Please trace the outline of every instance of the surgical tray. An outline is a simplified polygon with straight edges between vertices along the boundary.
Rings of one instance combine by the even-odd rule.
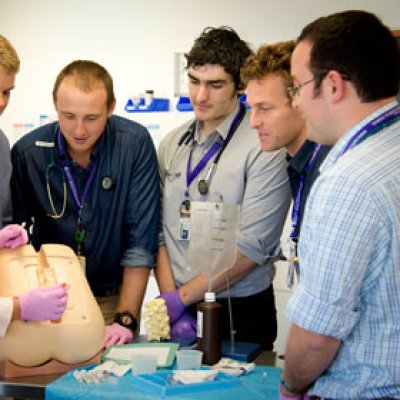
[[[240,386],[240,378],[232,376],[219,372],[218,373],[213,381],[207,381],[199,383],[186,384],[176,383],[172,382],[173,371],[160,370],[152,374],[144,374],[135,376],[134,379],[137,383],[141,383],[141,388],[155,395],[162,397],[173,395],[197,393],[234,388]]]

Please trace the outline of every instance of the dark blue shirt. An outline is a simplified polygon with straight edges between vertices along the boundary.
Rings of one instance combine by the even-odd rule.
[[[301,204],[300,205],[300,216],[296,234],[298,238],[299,236],[301,225],[303,219],[306,201],[312,186],[319,174],[319,168],[332,147],[322,145],[314,161],[307,172],[305,171],[306,167],[312,156],[316,145],[316,143],[307,140],[293,157],[287,156],[287,159],[289,164],[287,168],[293,199],[296,196],[300,181],[301,174],[305,174],[304,186]]]
[[[83,253],[86,257],[86,274],[90,285],[94,292],[115,287],[121,283],[123,267],[153,266],[157,247],[157,229],[159,217],[159,186],[156,154],[152,140],[147,130],[143,126],[122,117],[113,116],[108,119],[106,136],[110,141],[110,146],[97,144],[91,154],[91,158],[98,156],[99,164],[84,201],[83,216],[84,238]],[[63,172],[56,149],[53,145],[59,124],[55,122],[37,129],[24,136],[12,148],[13,175],[12,180],[14,219],[16,223],[27,222],[28,228],[34,218],[32,242],[37,251],[41,244],[48,243],[64,244],[76,250],[76,242],[74,236],[77,224],[77,207],[68,184],[66,210],[62,218],[56,219],[50,216],[52,212],[46,185],[50,184],[51,194],[57,213],[61,212],[64,199]],[[70,166],[80,197],[88,176],[89,168],[85,169],[69,159]],[[116,183],[114,188],[108,191],[101,188],[101,181],[107,172],[107,156],[111,162],[109,172]]]

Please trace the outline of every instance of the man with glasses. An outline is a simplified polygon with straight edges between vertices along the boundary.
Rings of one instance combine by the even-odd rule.
[[[301,111],[307,122],[307,134],[310,139],[333,146],[320,169],[320,175],[314,184],[307,202],[299,249],[301,280],[288,306],[287,314],[292,323],[285,353],[285,364],[282,375],[281,398],[303,398],[304,394],[331,399],[379,399],[400,398],[400,196],[400,106],[396,100],[400,81],[400,53],[396,42],[389,29],[374,15],[363,11],[346,11],[317,19],[303,29],[292,56],[291,71],[298,93],[293,99],[293,106]]]
[[[311,141],[307,140],[307,124],[298,109],[292,107],[292,100],[304,86],[312,82],[312,79],[294,86],[290,74],[290,59],[295,44],[293,40],[260,47],[257,52],[249,57],[241,71],[242,82],[247,86],[247,102],[252,107],[250,125],[257,130],[261,148],[266,151],[275,150],[285,148],[287,152],[288,168],[287,167],[294,202],[292,214],[292,231],[290,235],[293,259],[297,252],[297,245],[307,197],[313,183],[317,177],[320,165],[330,150],[330,146],[322,146]],[[290,263],[288,281],[288,285],[292,287],[295,271],[298,271],[298,263],[294,258]]]

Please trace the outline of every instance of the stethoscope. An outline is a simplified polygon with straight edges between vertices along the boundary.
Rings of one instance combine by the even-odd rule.
[[[197,120],[193,121],[189,127],[185,132],[180,138],[175,149],[175,150],[167,167],[166,170],[167,175],[172,176],[179,176],[181,175],[180,171],[175,173],[171,171],[176,162],[181,155],[183,151],[189,144],[194,138],[194,137],[196,126]]]
[[[67,193],[67,183],[66,174],[68,177],[68,182],[71,186],[75,185],[72,176],[69,171],[69,163],[65,146],[62,138],[62,134],[58,125],[54,139],[54,145],[55,149],[51,154],[51,161],[46,168],[45,173],[47,193],[52,212],[49,216],[55,219],[59,219],[63,217],[66,211]],[[108,129],[107,127],[101,138],[99,153],[100,155],[105,142],[106,140],[106,174],[101,179],[101,188],[106,191],[112,190],[116,184],[116,180],[111,175],[111,147]],[[50,178],[51,169],[58,171],[61,175],[63,190],[63,199],[61,211],[57,212],[51,191]],[[91,166],[90,164],[89,180],[92,174],[94,175],[99,161],[98,157]],[[60,164],[56,163],[55,160],[54,152],[57,152],[58,158],[60,160]]]
[[[225,140],[219,140],[220,147],[218,152],[212,163],[208,168],[205,177],[198,181],[197,189],[201,195],[207,195],[209,191],[212,180],[219,161],[223,153],[243,119],[246,113],[246,107],[241,101],[239,104],[239,110],[231,125],[227,136]],[[180,176],[180,172],[174,174],[171,170],[182,153],[184,149],[188,146],[190,142],[193,142],[196,128],[197,121],[195,119],[184,134],[180,138],[166,171],[168,176]]]

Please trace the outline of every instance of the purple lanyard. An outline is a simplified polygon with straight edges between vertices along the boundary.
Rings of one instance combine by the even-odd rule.
[[[188,160],[187,165],[187,169],[186,178],[187,188],[184,195],[188,196],[189,187],[193,181],[198,175],[208,162],[215,154],[221,147],[221,142],[222,140],[220,136],[219,138],[206,153],[198,163],[192,171],[191,168],[192,148],[190,151]]]
[[[79,197],[77,188],[75,180],[71,172],[67,158],[65,147],[62,139],[61,138],[61,132],[59,129],[57,137],[57,146],[59,158],[65,174],[67,178],[67,181],[72,193],[77,207],[78,215],[78,219],[77,224],[79,225],[82,221],[82,216],[84,201],[98,166],[98,158],[92,159],[89,165],[89,176],[85,183],[84,189],[83,189],[81,197]],[[103,138],[103,134],[100,145],[101,149],[104,141]]]
[[[304,187],[306,175],[314,162],[321,148],[321,144],[316,144],[313,152],[312,156],[306,165],[300,176],[299,182],[298,189],[294,198],[292,212],[292,231],[289,237],[294,240],[298,238],[297,229],[299,224],[300,216],[301,205],[303,197]]]
[[[221,155],[223,151],[224,151],[230,140],[240,124],[245,114],[246,109],[243,103],[239,103],[240,107],[231,124],[226,138],[224,141],[221,135],[218,139],[211,147],[196,165],[192,171],[191,166],[191,161],[193,149],[194,140],[192,137],[192,147],[191,147],[187,164],[186,175],[186,183],[187,187],[185,192],[185,196],[188,197],[189,195],[189,188],[194,179],[195,179],[213,156],[219,151],[219,154],[217,155],[216,162],[218,162]]]
[[[339,155],[338,158],[345,154],[349,149],[360,143],[368,137],[375,134],[399,120],[400,116],[400,103],[390,109],[374,118],[374,119],[358,130],[350,139]],[[293,229],[290,237],[293,239],[297,239],[296,231],[300,217],[300,206],[301,204],[304,186],[305,176],[315,159],[321,145],[317,145],[314,151],[313,155],[300,178],[299,188],[296,194],[294,201],[292,215],[292,225]]]
[[[385,112],[379,115],[362,127],[351,137],[349,141],[345,147],[341,152],[338,157],[338,158],[342,156],[351,148],[355,146],[360,143],[368,137],[373,135],[396,122],[400,117],[400,104],[396,104],[396,105]]]

